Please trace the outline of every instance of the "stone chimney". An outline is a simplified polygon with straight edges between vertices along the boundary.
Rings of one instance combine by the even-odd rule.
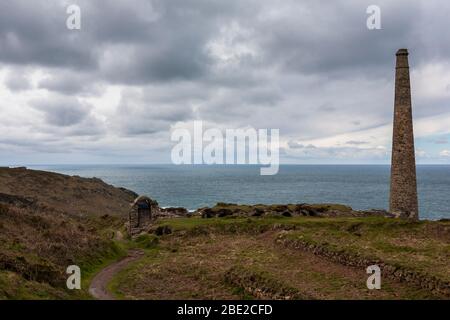
[[[390,205],[390,212],[399,217],[403,217],[417,220],[419,216],[418,209],[415,155],[412,114],[410,80],[408,58],[408,53],[407,49],[399,49],[396,54],[397,59],[396,63],[395,90],[394,117],[392,155],[391,166]]]

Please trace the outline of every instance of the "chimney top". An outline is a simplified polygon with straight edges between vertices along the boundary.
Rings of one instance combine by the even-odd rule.
[[[398,56],[403,55],[407,56],[408,54],[408,50],[406,49],[399,49],[396,54]]]

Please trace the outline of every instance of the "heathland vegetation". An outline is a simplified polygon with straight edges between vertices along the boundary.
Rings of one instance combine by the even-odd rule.
[[[140,252],[139,258],[134,259],[110,276],[104,285],[110,297],[121,299],[411,299],[449,298],[450,221],[410,221],[393,218],[383,211],[358,212],[345,205],[326,204],[258,205],[253,206],[221,203],[211,208],[203,208],[185,217],[159,217],[146,232],[131,238],[126,234],[127,211],[136,194],[130,191],[109,186],[98,179],[86,179],[23,169],[6,169],[0,169],[0,299],[91,299],[88,290],[92,278],[107,265],[126,256],[128,252]],[[66,267],[72,264],[80,265],[82,272],[82,290],[67,290],[65,283],[67,278]],[[382,280],[381,290],[369,290],[366,285],[367,276],[366,268],[372,264],[380,265]]]

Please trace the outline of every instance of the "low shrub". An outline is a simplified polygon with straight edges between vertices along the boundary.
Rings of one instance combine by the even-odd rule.
[[[155,247],[158,245],[159,241],[159,237],[153,234],[144,234],[138,236],[135,241],[139,246],[146,249],[150,249]]]
[[[0,205],[0,215],[6,215],[9,211],[9,207],[7,205],[1,204]]]

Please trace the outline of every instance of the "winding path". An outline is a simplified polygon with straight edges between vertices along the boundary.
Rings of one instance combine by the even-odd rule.
[[[131,263],[141,258],[144,254],[144,252],[140,250],[128,250],[128,255],[120,260],[113,263],[102,269],[99,273],[95,275],[91,282],[89,289],[89,293],[95,298],[101,300],[115,300],[115,298],[107,289],[107,285],[112,279],[115,275],[126,267]]]

